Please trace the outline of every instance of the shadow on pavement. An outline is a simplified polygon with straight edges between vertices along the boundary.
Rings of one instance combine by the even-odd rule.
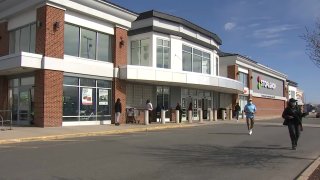
[[[248,133],[207,133],[209,134],[213,134],[218,135],[216,134],[220,135],[218,134],[223,135],[244,135],[248,136]]]
[[[185,145],[178,145],[165,148],[161,147],[143,147],[144,151],[144,154],[148,155],[149,157],[168,162],[172,164],[177,164],[183,166],[194,166],[194,165],[206,167],[219,167],[224,166],[230,168],[248,168],[248,166],[252,168],[272,168],[273,165],[286,163],[291,159],[300,160],[314,160],[309,158],[299,157],[294,155],[290,156],[288,155],[293,151],[286,147],[250,147],[244,146],[234,147],[230,147],[207,145],[193,145],[187,144]],[[284,154],[284,150],[289,152]],[[281,153],[277,151],[281,149]]]

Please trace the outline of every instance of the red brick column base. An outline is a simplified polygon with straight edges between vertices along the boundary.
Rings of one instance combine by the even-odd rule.
[[[34,120],[34,124],[39,127],[62,127],[63,105],[63,101],[62,103],[63,95],[63,72],[48,70],[38,70],[35,74],[35,102],[34,109],[35,115]]]

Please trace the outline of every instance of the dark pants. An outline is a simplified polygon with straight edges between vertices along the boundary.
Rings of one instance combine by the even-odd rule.
[[[248,130],[253,129],[254,123],[254,117],[251,118],[247,117],[246,119]]]
[[[288,123],[288,128],[289,132],[292,145],[292,146],[296,147],[297,145],[298,140],[300,135],[300,125],[298,124],[292,123]]]
[[[235,111],[235,117],[238,121],[239,117],[239,111]]]

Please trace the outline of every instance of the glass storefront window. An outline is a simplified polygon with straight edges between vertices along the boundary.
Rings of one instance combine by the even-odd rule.
[[[131,65],[149,66],[153,65],[152,64],[149,57],[149,51],[150,51],[149,47],[150,47],[149,43],[149,39],[143,39],[145,40],[141,40],[133,41],[131,43]]]
[[[63,84],[70,85],[78,85],[79,83],[79,82],[78,78],[74,77],[70,77],[66,76],[64,78]]]
[[[80,30],[79,27],[73,26],[74,25],[65,24],[64,33],[65,33],[64,38],[64,53],[68,55],[75,56],[79,56],[79,45],[80,41],[79,38],[79,34]]]
[[[33,23],[26,26],[21,27],[12,31],[10,31],[9,40],[9,54],[18,53],[22,51],[25,52],[29,52],[34,53],[35,51],[35,43],[36,35],[35,37],[36,32],[35,23]]]
[[[99,60],[99,61],[112,62],[113,50],[113,36],[103,33],[92,30],[87,29],[77,26],[69,24],[65,24],[64,48],[65,54],[78,57],[83,57],[83,58]]]
[[[112,62],[112,52],[111,54],[112,48],[111,49],[112,42],[111,37],[109,35],[101,33],[98,33],[97,51],[97,60],[103,61]]]
[[[183,71],[189,71],[194,72],[207,74],[211,74],[211,69],[210,71],[211,65],[210,67],[211,61],[210,54],[194,48],[185,45],[184,44],[182,48],[183,60]]]
[[[35,81],[34,77],[27,77],[25,78],[21,78],[21,86],[28,85],[33,85]]]
[[[94,79],[80,78],[80,85],[83,86],[90,86],[95,87],[96,86],[95,82],[96,82]]]
[[[86,121],[107,120],[111,120],[112,95],[111,90],[111,81],[103,80],[99,80],[84,78],[80,78],[65,76],[64,78],[63,117],[63,121]],[[80,85],[77,83],[80,82]]]
[[[63,115],[66,116],[78,116],[79,98],[79,91],[78,87],[66,86],[64,86],[63,89]]]
[[[160,68],[170,68],[170,44],[168,40],[157,39],[157,67]]]
[[[82,28],[81,29],[81,42],[80,57],[86,58],[89,59],[96,59],[96,32]]]
[[[110,88],[112,87],[112,85],[110,81],[102,80],[97,80],[97,87]]]

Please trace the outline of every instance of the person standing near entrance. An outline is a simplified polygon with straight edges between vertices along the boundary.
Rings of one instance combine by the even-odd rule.
[[[179,121],[181,124],[182,120],[182,109],[180,104],[179,103],[178,101],[176,108],[177,111],[178,109],[179,113]],[[178,120],[177,119],[177,121],[178,121]]]
[[[146,110],[148,110],[149,114],[149,123],[151,123],[151,118],[152,116],[151,115],[153,108],[152,104],[149,99],[146,101]]]
[[[192,102],[190,102],[189,105],[187,114],[188,118],[188,120],[192,119],[192,115],[193,113],[192,114],[193,109]],[[191,117],[189,117],[189,111],[191,111]]]
[[[252,135],[252,132],[254,124],[254,115],[256,112],[256,106],[252,103],[252,99],[249,99],[249,100],[245,107],[244,106],[244,111],[246,114],[246,120],[249,133],[249,135]]]
[[[120,117],[122,110],[122,106],[120,100],[120,98],[118,98],[115,104],[115,125],[118,126],[120,125]]]
[[[297,108],[296,103],[297,100],[293,99],[295,98],[292,98],[288,100],[288,105],[285,109],[282,114],[282,116],[285,120],[284,125],[287,125],[289,131],[292,147],[293,150],[296,150],[298,140],[300,136],[300,131],[302,126],[301,121],[301,119],[303,116],[302,112]]]
[[[239,117],[239,113],[241,109],[241,106],[240,108],[239,103],[236,103],[235,108],[235,116],[238,123]]]

